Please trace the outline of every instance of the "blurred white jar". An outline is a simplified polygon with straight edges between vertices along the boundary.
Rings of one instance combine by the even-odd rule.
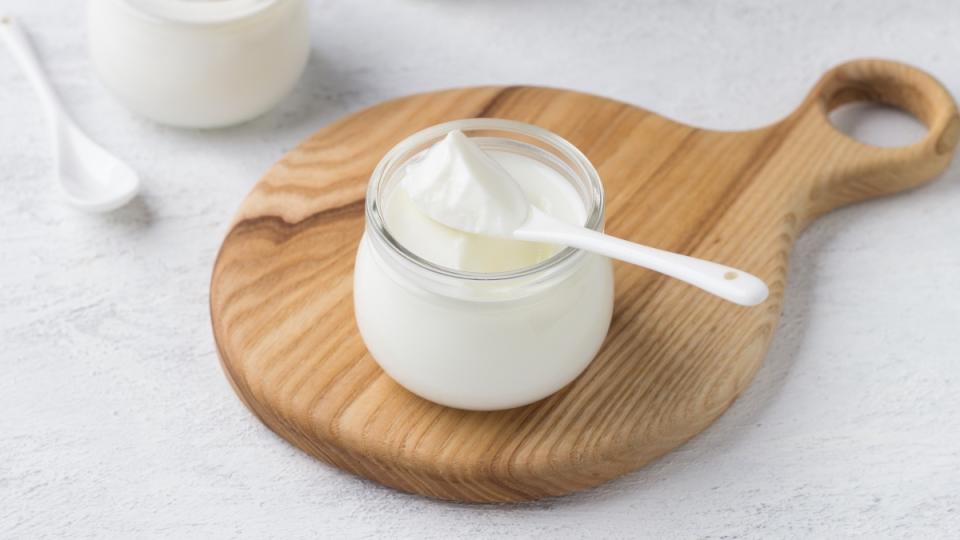
[[[132,110],[161,123],[178,126],[208,128],[240,123],[266,112],[288,94],[302,73],[309,54],[308,8],[306,0],[88,0],[88,40],[93,64],[103,83]]]

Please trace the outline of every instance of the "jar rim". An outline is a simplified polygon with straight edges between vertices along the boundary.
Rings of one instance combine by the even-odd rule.
[[[195,26],[223,24],[247,18],[257,14],[284,0],[211,0],[202,2],[183,0],[163,0],[159,2],[155,0],[111,0],[129,9],[135,14],[150,21]]]
[[[585,179],[592,194],[593,204],[586,209],[587,217],[584,226],[599,232],[603,231],[605,205],[603,186],[595,168],[581,151],[564,138],[546,129],[523,122],[493,118],[470,118],[441,123],[419,131],[403,139],[384,155],[372,173],[366,193],[365,214],[368,229],[406,262],[435,275],[473,282],[499,282],[546,273],[552,274],[572,266],[584,256],[585,252],[579,248],[566,247],[539,263],[514,270],[495,272],[477,272],[454,269],[434,263],[410,251],[388,231],[379,204],[380,188],[389,167],[406,152],[429,140],[440,137],[453,130],[485,130],[511,132],[532,138],[548,145],[576,165],[579,170],[575,171]]]

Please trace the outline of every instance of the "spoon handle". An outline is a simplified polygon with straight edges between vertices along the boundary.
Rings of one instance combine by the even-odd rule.
[[[0,19],[0,36],[7,45],[13,56],[24,72],[40,98],[49,117],[52,122],[65,117],[59,100],[41,66],[39,61],[34,52],[27,37],[14,17],[5,16]]]
[[[562,222],[532,207],[531,213],[526,223],[514,232],[514,238],[569,246],[600,254],[651,269],[693,285],[724,299],[740,305],[753,306],[762,302],[768,297],[768,289],[765,283],[756,276],[728,266],[634,243],[585,228]]]

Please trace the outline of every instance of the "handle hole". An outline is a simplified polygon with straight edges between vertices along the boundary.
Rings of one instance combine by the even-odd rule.
[[[738,273],[733,271],[727,271],[723,276],[725,280],[733,280],[737,278],[738,277]]]
[[[855,102],[841,105],[829,113],[830,122],[835,128],[849,137],[865,144],[880,147],[897,147],[910,145],[923,139],[928,129],[918,118],[906,111],[897,107],[878,103],[866,102]]]

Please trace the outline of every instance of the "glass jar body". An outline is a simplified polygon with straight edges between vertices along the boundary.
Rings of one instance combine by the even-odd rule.
[[[472,410],[504,409],[523,405],[542,399],[567,385],[585,369],[599,349],[608,331],[613,307],[613,276],[610,262],[606,257],[590,254],[582,258],[568,274],[532,294],[513,299],[487,300],[455,298],[425,289],[389,267],[389,261],[379,256],[366,234],[358,249],[354,277],[354,306],[359,329],[370,352],[383,369],[399,383],[416,394],[443,405]]]
[[[150,13],[135,0],[89,0],[87,11],[88,44],[93,65],[104,85],[122,102],[134,111],[160,123],[184,127],[210,128],[234,124],[256,117],[274,106],[291,90],[303,71],[309,54],[308,6],[305,0],[275,0],[261,2],[245,12],[238,6],[251,0],[226,0],[214,3],[172,2],[173,6],[186,4],[184,13]],[[195,16],[189,10],[200,7],[210,10]]]

